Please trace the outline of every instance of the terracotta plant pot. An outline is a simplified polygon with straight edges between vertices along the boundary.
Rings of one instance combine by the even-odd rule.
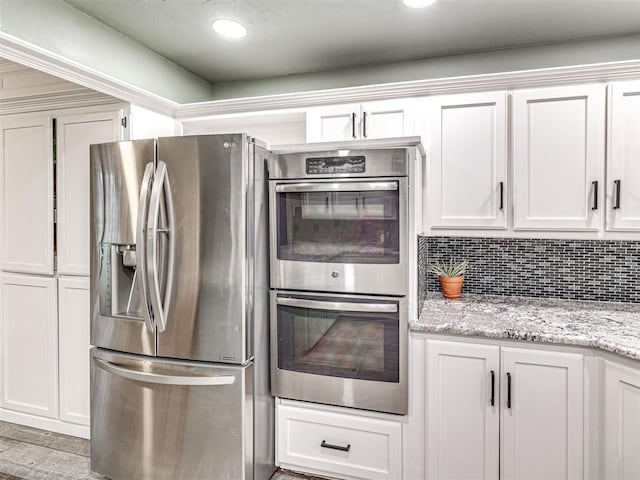
[[[455,277],[451,277],[439,276],[439,279],[444,297],[448,299],[457,299],[461,297],[462,286],[464,280],[464,276]]]

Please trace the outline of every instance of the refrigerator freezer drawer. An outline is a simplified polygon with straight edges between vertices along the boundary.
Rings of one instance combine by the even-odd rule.
[[[169,361],[134,355],[118,354],[94,348],[91,352],[91,465],[93,470],[114,480],[144,479],[155,480],[171,479],[235,480],[253,478],[253,397],[251,390],[253,366],[221,366],[193,362]]]

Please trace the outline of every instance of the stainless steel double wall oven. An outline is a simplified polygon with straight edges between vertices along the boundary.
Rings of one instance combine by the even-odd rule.
[[[279,150],[269,163],[271,323],[271,353],[272,393],[279,397],[402,414],[407,413],[407,318],[409,239],[409,172],[418,155],[417,138],[404,141],[307,145]]]

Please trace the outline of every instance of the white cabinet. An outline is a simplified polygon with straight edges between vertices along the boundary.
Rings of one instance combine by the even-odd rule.
[[[605,368],[605,445],[604,478],[612,480],[634,480],[640,478],[640,369],[632,369],[607,361]]]
[[[582,479],[584,431],[583,355],[579,354],[471,343],[431,340],[427,340],[428,366],[426,391],[427,407],[427,479],[473,478],[478,479]]]
[[[360,415],[335,407],[319,407],[304,403],[283,400],[277,407],[276,413],[277,423],[277,446],[276,463],[283,468],[337,478],[371,480],[401,480],[401,434],[402,426],[400,421],[384,419],[381,414]]]
[[[0,274],[0,319],[1,357],[0,407],[7,409],[52,418],[57,417],[57,357],[58,353],[56,291],[56,280],[51,278],[21,275]]]
[[[387,101],[368,102],[361,104],[347,104],[332,106],[311,108],[307,112],[307,142],[322,142],[361,139],[389,138],[413,135],[414,125],[414,113],[412,100],[392,100]]]
[[[427,478],[434,479],[470,478],[477,479],[499,479],[499,396],[498,389],[500,358],[500,347],[494,346],[435,341],[428,341],[427,434]]]
[[[583,477],[583,357],[579,354],[561,353],[513,348],[502,348],[502,379],[501,455],[503,479],[576,479]]]
[[[431,224],[435,228],[494,228],[505,229],[507,225],[508,197],[507,186],[507,93],[494,93],[434,97],[429,103],[428,126],[431,156],[430,183]]]
[[[513,159],[515,203],[514,229],[525,230],[597,230],[601,228],[604,208],[604,184],[605,90],[603,85],[578,86],[520,91],[514,92]]]
[[[53,162],[52,117],[46,114],[39,115],[14,115],[2,117],[0,141],[0,269],[22,273],[53,274],[53,213],[54,209],[53,180]]]
[[[58,359],[59,365],[60,420],[89,426],[89,386],[90,382],[89,363],[90,334],[89,329],[90,309],[89,278],[58,278],[59,338]]]
[[[58,221],[57,238],[58,272],[65,275],[89,275],[89,145],[96,143],[111,142],[121,140],[121,127],[122,109],[92,113],[58,116],[56,121],[57,151],[57,207]]]
[[[607,230],[640,231],[640,81],[614,83],[609,86],[608,139],[607,174]]]

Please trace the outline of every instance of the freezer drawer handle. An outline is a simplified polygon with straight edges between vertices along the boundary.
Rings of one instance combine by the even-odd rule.
[[[346,446],[342,446],[338,445],[330,444],[323,440],[321,444],[321,447],[340,451],[349,452],[351,447],[351,443]]]
[[[393,303],[364,303],[342,302],[332,302],[282,297],[277,297],[277,304],[286,306],[324,310],[341,311],[380,313],[398,313],[398,305]]]
[[[385,191],[398,191],[398,183],[391,181],[389,182],[339,182],[331,183],[327,182],[313,183],[300,183],[278,184],[275,187],[275,191],[279,193],[284,192],[338,192]]]
[[[118,366],[98,358],[94,358],[96,365],[102,369],[115,375],[137,381],[148,383],[170,385],[199,386],[210,386],[229,385],[234,383],[236,378],[234,375],[208,376],[182,376],[162,375],[132,370]]]
[[[138,209],[136,241],[136,260],[137,262],[135,275],[141,279],[142,289],[141,288],[142,303],[144,306],[144,316],[147,327],[150,332],[154,332],[155,328],[151,314],[149,298],[149,285],[147,280],[146,265],[146,243],[145,239],[146,229],[146,222],[148,213],[149,193],[149,187],[153,176],[154,168],[153,163],[150,162],[146,165],[140,190]]]

